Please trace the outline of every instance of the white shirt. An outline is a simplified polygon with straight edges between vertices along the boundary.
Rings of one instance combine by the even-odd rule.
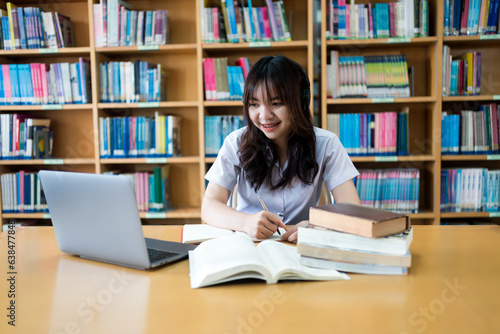
[[[333,133],[323,129],[315,127],[316,143],[316,161],[320,168],[311,185],[303,184],[296,176],[290,185],[283,189],[271,190],[264,182],[257,192],[250,185],[240,164],[238,151],[242,134],[246,131],[247,126],[231,133],[226,137],[215,162],[205,176],[207,180],[225,188],[232,192],[239,178],[236,210],[250,214],[256,213],[262,210],[258,198],[259,194],[269,210],[277,214],[282,212],[284,224],[295,224],[303,220],[307,220],[309,216],[309,208],[318,205],[323,182],[325,182],[329,191],[346,182],[358,176],[359,174],[337,136]],[[287,166],[287,161],[281,169],[278,164],[273,170],[272,179],[274,185],[278,179]]]

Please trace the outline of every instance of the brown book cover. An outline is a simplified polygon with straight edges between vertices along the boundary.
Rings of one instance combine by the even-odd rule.
[[[347,233],[349,233],[365,237],[376,238],[394,234],[407,230],[410,226],[409,220],[406,214],[347,203],[337,203],[322,206],[310,207],[310,213],[309,220],[311,224]]]

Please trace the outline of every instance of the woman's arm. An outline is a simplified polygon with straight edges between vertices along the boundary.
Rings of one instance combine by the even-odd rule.
[[[352,180],[350,180],[333,189],[331,192],[333,196],[336,203],[340,203],[344,202],[361,205],[361,203],[356,189]],[[285,241],[294,242],[297,240],[297,227],[303,225],[307,224],[307,220],[296,225],[291,227],[284,235],[283,233],[281,240]]]
[[[350,180],[333,189],[331,192],[334,198],[335,203],[341,203],[343,202],[361,205],[360,199],[355,186],[352,180]]]
[[[261,239],[267,238],[274,234],[279,226],[284,228],[285,226],[281,219],[274,213],[266,211],[261,211],[255,214],[248,214],[237,211],[226,204],[230,196],[230,191],[212,182],[209,182],[202,202],[201,215],[202,220],[208,224],[217,227],[246,232],[249,236]]]

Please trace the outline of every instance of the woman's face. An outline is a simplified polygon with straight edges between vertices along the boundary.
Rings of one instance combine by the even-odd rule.
[[[268,100],[268,95],[264,85],[258,85],[255,90],[253,98],[249,100],[249,116],[254,125],[259,129],[270,139],[281,148],[285,148],[287,139],[291,130],[292,126],[290,114],[287,107],[276,94],[270,94],[272,100]]]

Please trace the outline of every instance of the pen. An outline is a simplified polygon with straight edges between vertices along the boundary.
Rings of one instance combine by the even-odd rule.
[[[260,196],[261,195],[258,195],[258,199],[262,207],[265,211],[269,211],[266,205]],[[277,233],[281,236],[281,234],[279,230],[279,226],[277,229]],[[282,218],[282,213],[280,216],[281,220]]]

